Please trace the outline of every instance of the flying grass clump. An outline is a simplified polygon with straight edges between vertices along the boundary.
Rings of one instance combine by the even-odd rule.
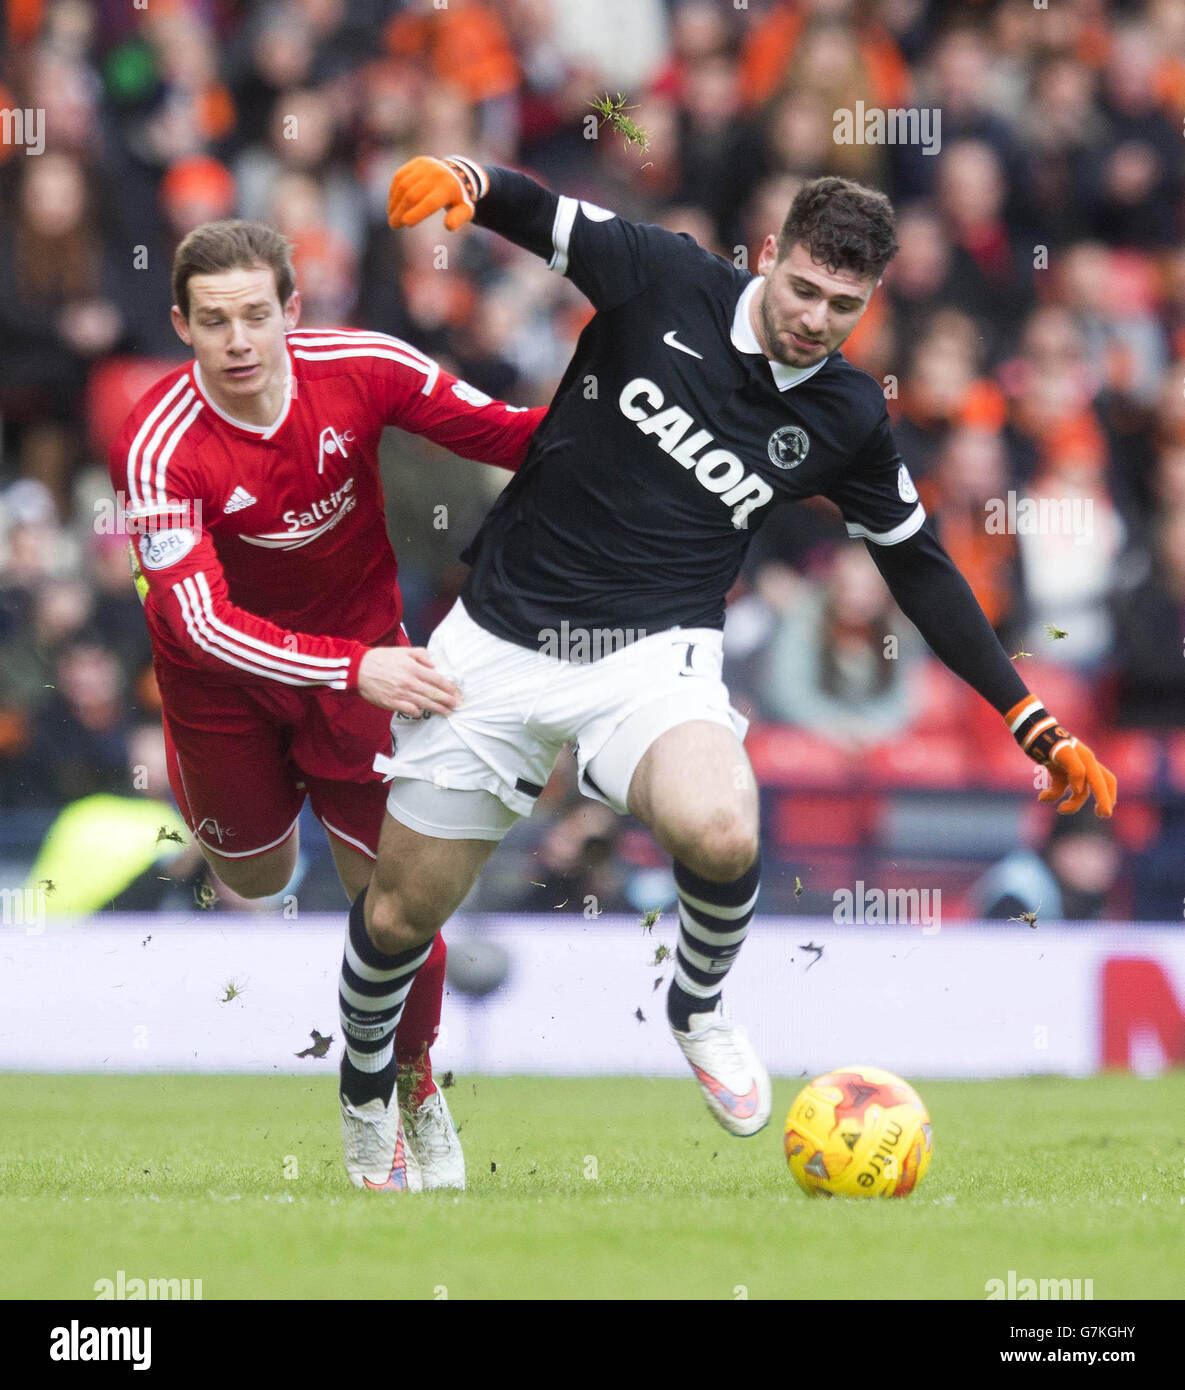
[[[637,106],[628,106],[626,97],[619,92],[614,100],[607,93],[602,97],[593,100],[589,104],[598,114],[602,126],[607,124],[624,138],[627,148],[631,145],[636,145],[642,153],[649,149],[649,135],[625,113],[637,109]]]

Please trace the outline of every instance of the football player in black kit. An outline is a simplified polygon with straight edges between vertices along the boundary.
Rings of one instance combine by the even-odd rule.
[[[995,707],[1029,757],[1050,771],[1041,799],[1075,813],[1093,792],[1096,816],[1112,815],[1116,778],[1029,693],[965,582],[935,537],[893,441],[881,386],[840,354],[896,249],[893,211],[886,196],[841,178],[817,178],[799,190],[780,233],[766,237],[754,277],[679,235],[549,191],[524,174],[463,159],[418,157],[399,169],[390,187],[390,226],[410,226],[443,209],[449,231],[472,220],[543,257],[596,307],[521,469],[501,494],[464,557],[472,567],[460,599],[427,644],[434,662],[462,688],[462,705],[447,717],[393,718],[394,754],[375,761],[393,781],[374,877],[352,912],[351,932],[366,942],[374,968],[402,991],[435,933],[466,896],[485,860],[516,819],[529,814],[565,741],[575,746],[582,792],[643,821],[673,858],[679,909],[677,965],[667,1001],[668,1021],[716,1119],[736,1136],[756,1133],[770,1118],[769,1075],[720,999],[724,979],[743,942],[757,898],[760,862],[757,788],[741,741],[745,727],[720,679],[725,602],[753,534],[776,506],[822,494],[840,506],[849,535],[864,539],[895,600],[940,659]],[[375,1020],[342,1018],[347,1033]]]

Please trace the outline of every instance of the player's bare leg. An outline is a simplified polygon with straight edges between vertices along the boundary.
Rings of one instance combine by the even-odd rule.
[[[374,859],[342,841],[331,832],[327,832],[327,839],[338,875],[351,902],[367,888],[374,868]]]
[[[756,783],[744,748],[731,729],[708,721],[689,721],[663,733],[648,749],[631,778],[628,809],[649,828],[674,859],[680,921],[675,974],[668,997],[668,1016],[674,1036],[695,1074],[710,1110],[721,1125],[735,1135],[753,1135],[768,1122],[771,1103],[769,1077],[742,1030],[731,1022],[721,999],[721,983],[743,943],[756,900],[759,880],[759,813]]]
[[[299,830],[294,827],[292,833],[280,844],[257,855],[240,858],[231,858],[217,853],[199,841],[202,854],[218,879],[239,896],[250,899],[269,897],[281,892],[291,880],[296,868],[299,851]]]
[[[440,839],[422,835],[386,814],[383,822],[378,856],[367,898],[365,919],[368,937],[377,949],[390,955],[428,942],[465,899],[498,842],[490,840]]]
[[[341,1019],[347,1049],[342,1063],[342,1122],[347,1168],[355,1184],[376,1190],[413,1191],[422,1186],[465,1186],[463,1158],[444,1096],[435,1086],[419,1106],[407,1105],[406,1124],[395,1095],[400,1060],[397,1034],[410,993],[437,952],[444,959],[438,929],[462,902],[497,842],[486,840],[449,840],[424,836],[385,815],[371,885],[353,904],[340,988]]]
[[[759,810],[756,783],[745,749],[731,729],[704,719],[680,724],[658,737],[641,759],[630,782],[628,810],[649,827],[665,850],[701,877],[718,882],[733,881],[751,866],[759,853]]]

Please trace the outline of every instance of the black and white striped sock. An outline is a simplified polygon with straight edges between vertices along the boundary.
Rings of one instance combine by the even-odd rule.
[[[745,874],[732,882],[719,883],[702,878],[677,861],[674,866],[680,920],[674,978],[667,997],[667,1013],[671,1026],[681,1032],[688,1032],[690,1014],[713,1012],[721,994],[723,980],[745,940],[757,899],[762,864],[759,856]]]
[[[379,1096],[388,1104],[395,1086],[397,1069],[394,1053],[394,1036],[407,995],[418,970],[430,953],[433,941],[391,956],[377,950],[367,934],[364,918],[365,890],[352,904],[339,984],[339,1013],[346,1046],[341,1067],[341,1094],[357,1107]]]

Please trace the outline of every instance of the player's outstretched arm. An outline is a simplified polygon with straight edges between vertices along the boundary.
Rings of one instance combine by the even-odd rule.
[[[935,655],[986,699],[1004,717],[1023,752],[1050,772],[1050,785],[1039,794],[1039,801],[1058,801],[1061,814],[1077,812],[1093,792],[1096,817],[1110,817],[1115,806],[1117,785],[1114,775],[1099,762],[1092,751],[1063,728],[1025,686],[963,576],[927,526],[895,546],[865,542],[900,610],[913,622]]]
[[[672,258],[688,254],[708,255],[690,238],[656,226],[626,221],[607,210],[574,198],[554,194],[524,173],[495,166],[484,167],[461,155],[440,159],[420,155],[399,168],[389,188],[388,220],[393,229],[413,225],[443,209],[447,228],[454,231],[471,219],[547,260],[550,268],[569,277],[599,310],[625,303],[657,275],[672,273]]]
[[[384,337],[371,355],[358,358],[369,373],[368,399],[377,405],[383,423],[429,438],[465,458],[516,471],[524,459],[532,438],[547,412],[545,408],[516,407],[495,399],[442,369],[436,361],[400,339]]]

